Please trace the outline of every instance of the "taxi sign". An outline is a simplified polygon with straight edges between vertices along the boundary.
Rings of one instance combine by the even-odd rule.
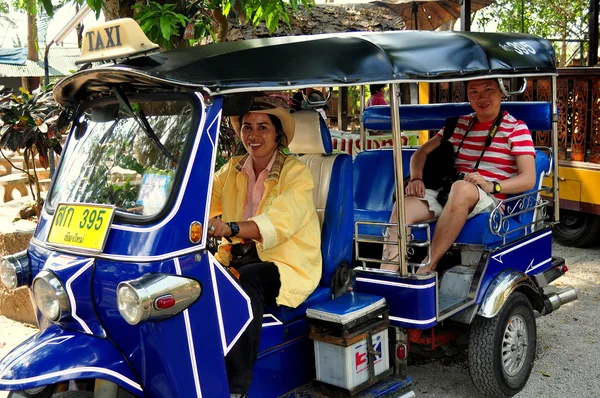
[[[123,18],[96,25],[86,30],[83,36],[81,55],[75,63],[79,64],[113,59],[126,58],[142,54],[159,49],[159,46],[148,39],[136,21],[130,18]]]
[[[75,248],[88,251],[99,252],[103,250],[113,217],[115,208],[109,205],[85,204],[62,203],[58,205],[53,218],[47,241],[50,245]]]

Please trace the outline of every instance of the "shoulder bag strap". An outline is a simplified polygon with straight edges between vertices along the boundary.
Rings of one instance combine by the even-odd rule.
[[[487,149],[491,144],[501,124],[503,118],[503,114],[502,109],[496,118],[496,119],[493,125],[490,129],[486,138],[484,148],[481,153],[474,167],[474,171],[477,171],[481,160],[484,154]]]

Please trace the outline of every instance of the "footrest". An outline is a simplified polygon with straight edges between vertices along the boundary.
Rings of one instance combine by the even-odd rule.
[[[351,292],[337,298],[309,308],[306,312],[307,319],[309,324],[329,324],[329,326],[347,331],[357,325],[362,324],[379,316],[388,310],[385,298],[378,296],[360,293]]]

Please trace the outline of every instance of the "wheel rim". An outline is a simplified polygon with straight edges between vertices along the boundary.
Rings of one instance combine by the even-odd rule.
[[[561,225],[562,223],[565,227],[574,228],[579,228],[583,223],[581,216],[576,213],[566,212],[563,216],[561,213]]]
[[[523,367],[527,354],[528,346],[528,332],[525,320],[521,315],[514,315],[509,320],[504,333],[502,344],[502,363],[505,373],[509,376],[516,376]]]

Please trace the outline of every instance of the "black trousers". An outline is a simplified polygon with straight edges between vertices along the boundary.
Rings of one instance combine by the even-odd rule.
[[[278,268],[270,261],[245,265],[237,269],[240,275],[239,280],[243,289],[250,298],[253,315],[253,320],[232,348],[225,358],[230,392],[240,394],[246,394],[250,387],[253,374],[253,367],[258,355],[261,334],[264,309],[265,304],[274,304],[281,286]]]

